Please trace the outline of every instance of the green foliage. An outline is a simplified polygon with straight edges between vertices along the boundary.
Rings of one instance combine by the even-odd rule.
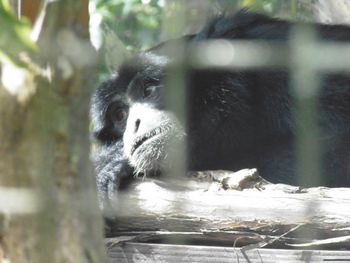
[[[105,56],[105,60],[104,67],[99,75],[100,79],[104,79],[110,72],[108,71],[114,69],[129,55],[126,53],[132,53],[136,51],[147,49],[170,37],[173,38],[184,32],[172,32],[176,27],[172,23],[179,23],[181,29],[191,28],[184,33],[194,33],[193,28],[182,26],[187,23],[202,25],[213,15],[217,13],[231,13],[243,8],[258,12],[262,12],[274,16],[292,19],[305,20],[312,18],[309,9],[313,0],[308,2],[297,0],[188,0],[89,0],[95,3],[96,9],[94,12],[98,13],[102,18],[102,30],[104,33],[103,52]],[[175,6],[182,6],[184,10],[179,19],[175,16],[169,24],[169,17],[178,11]],[[186,21],[178,20],[184,17]]]
[[[103,26],[107,27],[117,33],[118,36],[128,49],[142,49],[150,47],[159,39],[161,26],[162,13],[162,3],[165,1],[157,0],[143,0],[145,1],[137,0],[94,0],[96,4],[97,10],[103,17]]]
[[[34,42],[30,38],[30,32],[31,28],[29,22],[25,20],[18,20],[15,15],[11,12],[9,4],[7,0],[0,0],[0,23],[1,27],[0,38],[0,62],[11,62],[19,66],[24,66],[24,62],[20,59],[20,55],[24,52],[30,53],[31,52],[35,52],[37,48]]]
[[[169,10],[167,9],[174,0],[90,0],[96,3],[96,11],[102,15],[102,22],[103,26],[116,33],[120,39],[129,50],[136,50],[149,48],[160,41],[161,31],[163,27],[164,18]],[[299,0],[198,0],[198,6],[203,5],[203,1],[214,14],[216,11],[228,13],[241,8],[246,8],[254,11],[267,13],[276,16],[281,16],[285,18],[304,20],[308,20],[313,16],[310,16],[309,5]],[[183,1],[183,5],[189,5],[190,8],[195,9],[194,5],[195,1]],[[197,14],[198,17],[202,16],[206,16],[209,14]],[[313,2],[310,0],[310,4]]]
[[[312,0],[308,2],[304,3],[298,0],[241,0],[241,7],[249,9],[254,11],[267,13],[267,14],[276,16],[280,16],[294,20],[299,20],[306,21],[312,18],[311,12],[311,8]]]
[[[284,1],[278,0],[243,0],[241,5],[245,8],[249,8],[253,10],[260,11],[272,12],[276,12],[277,10]],[[293,0],[289,0],[289,2],[293,2]]]

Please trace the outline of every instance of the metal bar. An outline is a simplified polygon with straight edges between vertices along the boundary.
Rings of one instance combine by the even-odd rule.
[[[295,60],[291,57],[293,52],[288,44],[282,44],[275,41],[247,40],[212,40],[200,43],[191,47],[189,59],[192,67],[197,68],[247,69],[252,68],[277,67],[295,67],[291,64]],[[309,54],[303,54],[313,59],[308,62],[309,66],[319,71],[327,71],[331,72],[340,71],[350,71],[350,45],[345,43],[321,43],[314,41],[308,50]]]
[[[291,89],[295,103],[294,119],[296,127],[296,143],[295,141],[297,163],[296,167],[299,185],[310,185],[308,186],[322,185],[320,163],[321,163],[320,146],[318,140],[320,137],[320,131],[317,120],[318,108],[318,96],[320,88],[319,78],[317,76],[317,65],[314,61],[314,49],[316,38],[314,29],[310,27],[301,27],[297,26],[293,28],[290,44],[291,48]]]

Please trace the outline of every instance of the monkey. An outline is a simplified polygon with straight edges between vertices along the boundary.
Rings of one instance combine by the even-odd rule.
[[[275,183],[298,184],[296,173],[296,151],[295,147],[296,121],[292,116],[295,109],[295,100],[290,83],[290,74],[286,68],[264,68],[242,69],[189,68],[186,77],[187,107],[187,124],[181,123],[179,116],[168,108],[165,102],[165,94],[168,88],[166,80],[173,62],[175,54],[165,54],[156,48],[137,54],[123,63],[116,73],[98,87],[92,98],[91,113],[95,139],[100,145],[95,162],[99,192],[107,198],[119,187],[122,178],[130,178],[136,174],[145,174],[164,170],[169,163],[167,157],[173,149],[172,143],[187,141],[187,169],[192,171],[225,169],[235,171],[245,168],[257,168],[260,175],[265,179]],[[344,73],[324,73],[320,78],[320,91],[318,95],[318,121],[322,135],[318,139],[322,147],[321,162],[321,184],[330,187],[350,187],[350,76]],[[184,38],[185,46],[193,46],[204,41],[215,39],[240,40],[269,40],[287,43],[294,23],[244,11],[228,16],[221,16],[211,21],[198,33]],[[350,41],[350,27],[339,25],[328,25],[314,24],[315,29],[322,41]]]

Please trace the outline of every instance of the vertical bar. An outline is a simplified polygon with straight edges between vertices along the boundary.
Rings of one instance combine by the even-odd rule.
[[[186,129],[187,124],[187,97],[186,82],[187,62],[185,54],[185,42],[180,42],[175,45],[177,46],[172,45],[169,50],[170,58],[173,59],[170,66],[167,70],[169,73],[166,80],[165,101],[167,108],[177,116],[184,129]],[[171,163],[167,172],[168,178],[172,183],[181,185],[183,178],[186,174],[187,166],[187,141],[185,137],[184,140],[179,142],[174,140],[170,142],[168,153],[168,159]],[[181,36],[186,22],[185,12],[186,2],[184,1],[170,1],[168,8],[169,13],[168,17],[165,17],[164,25],[164,29],[168,39],[173,39],[176,37]],[[175,237],[177,243],[185,243],[187,242],[186,238]],[[171,243],[175,241],[170,236],[166,242]],[[177,201],[174,205],[181,210],[181,205]]]
[[[188,64],[185,58],[185,48],[184,43],[182,44],[180,43],[176,50],[177,57],[175,62],[171,66],[168,70],[170,72],[169,76],[166,81],[167,87],[165,96],[167,108],[171,111],[176,113],[175,114],[178,118],[184,129],[186,129],[187,125],[187,106],[188,96],[186,88],[187,84],[187,76]],[[187,158],[186,154],[187,144],[186,137],[184,140],[171,142],[169,147],[173,148],[169,151],[168,151],[171,162],[171,166],[168,172],[172,179],[186,174],[186,168]]]
[[[174,59],[171,63],[170,68],[166,69],[170,72],[166,80],[165,102],[169,110],[175,113],[183,127],[186,129],[187,116],[187,101],[186,80],[187,64],[185,53],[185,42],[179,41],[176,45],[172,45],[168,50],[172,59]],[[169,2],[167,8],[168,15],[164,17],[164,26],[163,30],[169,40],[181,35],[184,30],[186,18],[184,16],[186,11],[185,6],[186,5],[184,1],[175,1],[173,2]],[[180,142],[176,141],[170,143],[171,150],[168,151],[168,159],[170,160],[171,166],[168,173],[170,179],[175,179],[185,175],[186,171],[186,162],[187,158],[186,153],[186,140]]]
[[[22,5],[21,0],[17,0],[17,16],[19,20],[21,17],[21,7]]]
[[[297,162],[296,167],[299,185],[313,186],[322,184],[320,164],[321,159],[320,148],[318,141],[320,137],[320,132],[317,119],[318,107],[319,79],[317,75],[316,66],[313,62],[313,52],[316,48],[316,38],[314,29],[309,26],[304,25],[302,26],[295,26],[291,38],[291,55],[292,59],[291,72],[291,81],[295,102],[295,108],[294,117],[296,128],[296,153]]]
[[[318,124],[318,96],[320,89],[320,80],[317,74],[317,66],[314,62],[315,55],[317,48],[316,31],[309,25],[295,25],[291,35],[291,56],[292,60],[291,67],[291,81],[295,104],[294,118],[296,129],[295,154],[296,154],[296,172],[298,181],[298,185],[307,186],[315,186],[322,185],[320,163],[321,165],[321,157],[320,146],[318,140],[320,137],[320,130]],[[304,216],[306,221],[313,222],[309,215],[313,215],[318,206],[317,200],[306,200]],[[307,228],[303,234],[311,238],[319,239],[319,231]]]

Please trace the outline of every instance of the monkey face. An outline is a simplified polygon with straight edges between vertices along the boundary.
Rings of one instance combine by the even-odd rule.
[[[146,172],[152,170],[158,170],[163,168],[169,163],[167,159],[169,151],[174,147],[173,144],[182,139],[184,135],[182,127],[172,113],[154,108],[152,104],[148,103],[135,103],[130,108],[127,124],[123,139],[124,143],[124,151],[132,166],[135,167],[136,172]]]
[[[184,129],[172,112],[166,110],[164,106],[164,87],[162,83],[163,75],[161,68],[156,69],[152,67],[142,72],[137,73],[128,86],[127,95],[129,103],[129,111],[123,138],[124,144],[124,151],[127,158],[135,169],[136,173],[158,170],[171,165],[171,161],[167,158],[172,151],[175,151],[176,143],[184,137]]]

